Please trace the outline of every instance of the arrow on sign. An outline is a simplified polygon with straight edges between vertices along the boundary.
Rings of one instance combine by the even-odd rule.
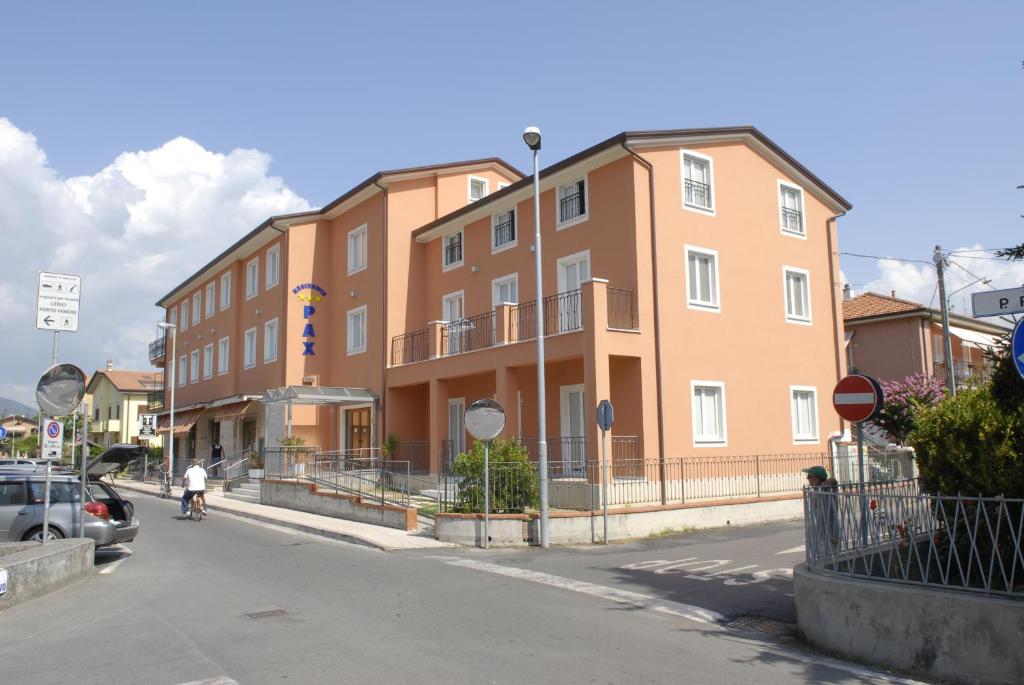
[[[48,326],[52,325],[52,324],[54,320],[48,315],[43,319],[43,322]]]

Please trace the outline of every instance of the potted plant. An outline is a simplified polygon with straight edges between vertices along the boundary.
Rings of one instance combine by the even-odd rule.
[[[248,471],[248,480],[251,482],[260,482],[264,477],[264,465],[262,455],[256,450],[252,450],[249,460]]]
[[[285,454],[284,469],[282,471],[290,476],[300,476],[304,474],[305,467],[305,463],[296,457],[304,451],[299,449],[293,449],[303,447],[305,443],[305,438],[294,436],[279,439],[279,443],[284,450]]]

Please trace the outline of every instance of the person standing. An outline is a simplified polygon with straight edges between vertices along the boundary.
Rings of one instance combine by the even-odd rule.
[[[210,473],[211,476],[221,473],[223,456],[223,450],[222,445],[218,442],[214,442],[211,446],[211,451],[210,462],[211,466]]]

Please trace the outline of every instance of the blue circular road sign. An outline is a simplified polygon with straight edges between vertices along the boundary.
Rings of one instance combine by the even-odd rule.
[[[1024,317],[1016,325],[1012,337],[1011,352],[1015,366],[1019,374],[1024,378]]]
[[[8,432],[6,428],[2,426],[0,426],[0,440],[5,439],[7,436]]]

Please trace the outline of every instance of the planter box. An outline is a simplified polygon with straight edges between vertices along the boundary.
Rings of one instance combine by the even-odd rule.
[[[264,477],[264,469],[248,469],[248,479],[251,481],[261,481]]]

